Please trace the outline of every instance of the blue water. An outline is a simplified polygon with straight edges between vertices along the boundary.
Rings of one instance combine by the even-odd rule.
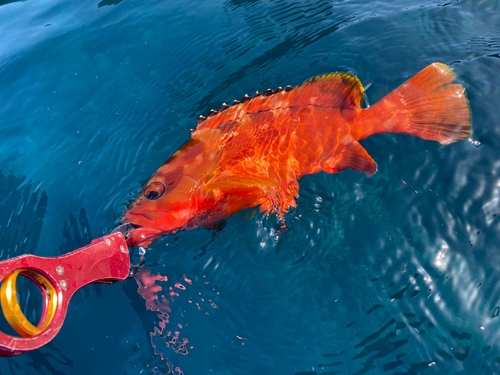
[[[0,374],[281,374],[285,375],[384,374],[500,373],[500,132],[500,76],[500,0],[335,0],[297,1],[288,0],[154,1],[116,0],[90,1],[0,1],[0,260],[26,253],[53,257],[77,248],[115,227],[124,211],[149,176],[189,137],[197,117],[256,90],[299,84],[313,75],[342,70],[357,75],[365,86],[371,84],[366,100],[372,104],[431,62],[449,63],[468,92],[473,116],[473,140],[445,146],[404,135],[378,135],[361,142],[378,164],[379,172],[368,180],[363,173],[319,174],[302,178],[297,209],[285,218],[289,229],[281,233],[275,217],[249,213],[231,218],[218,236],[204,229],[165,237],[149,247],[147,267],[157,280],[160,311],[149,311],[134,279],[112,285],[90,286],[74,295],[64,327],[51,344],[32,354],[0,360]]]

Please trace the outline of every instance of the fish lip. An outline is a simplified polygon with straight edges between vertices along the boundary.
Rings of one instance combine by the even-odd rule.
[[[161,237],[170,233],[175,232],[176,228],[166,229],[158,228],[154,223],[159,220],[143,213],[126,212],[121,219],[121,226],[129,224],[135,227],[128,232],[127,242],[128,246],[134,247],[143,246],[147,246]],[[174,215],[168,214],[170,216],[174,219],[176,219]]]

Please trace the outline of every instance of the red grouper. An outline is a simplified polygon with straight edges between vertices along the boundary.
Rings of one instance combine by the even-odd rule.
[[[276,213],[282,218],[284,212],[295,206],[299,188],[298,180],[305,175],[322,171],[334,173],[350,168],[370,176],[377,171],[377,164],[358,142],[374,134],[387,133],[404,133],[445,144],[466,139],[471,135],[471,112],[463,86],[451,83],[456,77],[449,66],[434,62],[371,107],[361,108],[364,90],[358,78],[346,73],[335,73],[316,76],[305,81],[301,86],[267,91],[252,98],[247,96],[229,106],[224,104],[219,112],[211,111],[207,118],[201,116],[190,140],[177,150],[155,173],[123,216],[122,222],[138,226],[131,233],[127,243],[132,246],[146,246],[163,235],[183,229],[191,230],[200,227],[212,228],[218,221],[243,209],[260,205],[260,210],[267,213]]]

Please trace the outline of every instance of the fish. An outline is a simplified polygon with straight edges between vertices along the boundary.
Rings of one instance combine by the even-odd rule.
[[[407,134],[446,145],[470,137],[472,129],[471,111],[464,87],[454,82],[456,77],[451,68],[443,63],[434,63],[425,68],[373,105],[363,109],[364,89],[357,76],[341,72],[319,75],[306,80],[301,86],[280,88],[246,97],[229,105],[224,103],[219,111],[212,110],[207,117],[201,116],[191,138],[159,167],[124,214],[120,222],[131,224],[135,229],[128,235],[129,246],[147,246],[162,236],[182,230],[193,230],[200,227],[213,228],[221,221],[244,209],[259,206],[262,213],[276,214],[280,220],[286,212],[295,207],[299,191],[299,180],[304,176],[320,172],[337,173],[349,169],[365,173],[368,178],[377,171],[377,164],[359,142],[372,135],[384,133]]]

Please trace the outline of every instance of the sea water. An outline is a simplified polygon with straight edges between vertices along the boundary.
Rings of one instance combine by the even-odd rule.
[[[146,268],[134,279],[112,285],[87,286],[73,297],[63,329],[50,344],[35,352],[12,358],[0,358],[0,374],[159,374],[282,375],[385,374],[500,373],[500,125],[500,78],[500,0],[199,0],[5,1],[0,2],[0,260],[28,253],[53,257],[81,247],[117,226],[123,212],[155,170],[187,139],[199,116],[250,93],[280,86],[298,85],[311,76],[340,70],[356,75],[368,89],[364,106],[374,103],[430,63],[441,62],[451,66],[466,89],[472,109],[473,133],[471,140],[445,146],[404,135],[379,134],[361,142],[378,164],[378,172],[368,180],[363,173],[317,174],[301,178],[297,209],[284,216],[288,230],[282,230],[274,217],[251,211],[230,219],[218,234],[204,229],[167,236],[148,247]],[[27,300],[25,315],[36,318],[36,307]]]

